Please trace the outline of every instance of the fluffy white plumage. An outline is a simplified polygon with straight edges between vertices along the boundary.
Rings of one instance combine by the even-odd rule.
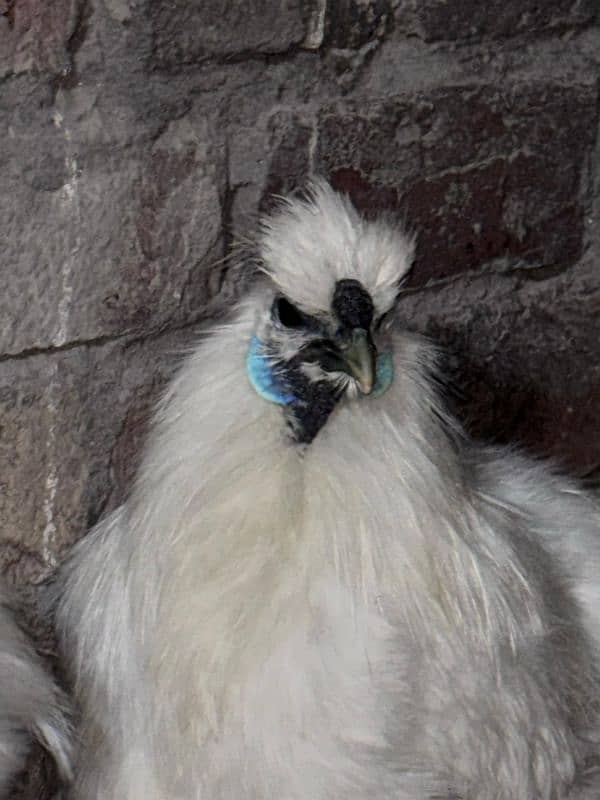
[[[388,310],[396,300],[399,281],[409,269],[413,260],[414,244],[412,238],[381,220],[365,222],[347,198],[327,190],[324,184],[316,183],[313,188],[314,203],[293,202],[282,205],[278,213],[263,221],[260,239],[260,253],[264,267],[276,286],[299,307],[313,313],[329,309],[336,281],[347,278],[359,280],[369,292],[377,309],[382,313]]]
[[[82,710],[82,741],[75,795],[78,800],[339,800],[422,800],[435,797],[487,800],[554,800],[565,796],[575,774],[599,742],[600,510],[592,498],[546,467],[510,452],[471,445],[446,415],[434,388],[435,351],[420,338],[379,325],[412,258],[411,240],[382,223],[368,223],[325,185],[316,184],[306,200],[290,200],[265,222],[259,243],[266,279],[236,311],[233,321],[217,330],[186,360],[161,403],[131,498],[78,545],[64,571],[56,622]],[[381,397],[363,396],[338,356],[346,345],[332,310],[332,293],[347,279],[357,279],[373,299],[373,346],[393,353],[395,380]],[[258,335],[274,365],[301,396],[296,409],[267,402],[252,389],[245,372],[249,341]],[[364,295],[354,284],[342,315],[367,314]],[[313,405],[335,398],[315,422]]]
[[[65,698],[43,667],[31,644],[17,624],[10,606],[6,588],[0,584],[0,797],[5,798],[14,778],[24,768],[26,756],[33,737],[38,739],[54,757],[60,776],[65,780],[69,779],[71,772],[71,746],[69,725],[67,721]]]

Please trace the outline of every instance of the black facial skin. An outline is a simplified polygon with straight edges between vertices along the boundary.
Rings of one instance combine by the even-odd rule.
[[[278,363],[280,374],[284,377],[285,383],[297,400],[288,407],[288,413],[293,417],[290,421],[294,437],[298,443],[309,444],[316,436],[343,395],[343,390],[326,380],[310,381],[301,369],[301,364],[314,363],[327,372],[344,371],[347,366],[335,342],[324,337],[314,340],[302,348],[292,359]],[[340,324],[336,338],[343,342],[357,327],[369,332],[373,323],[374,307],[370,295],[357,280],[346,279],[339,281],[336,285],[332,301],[332,309]],[[272,315],[283,327],[294,329],[306,329],[319,330],[319,321],[296,308],[285,298],[279,297],[273,302]]]
[[[310,444],[321,429],[343,394],[342,390],[325,380],[317,381],[311,381],[301,372],[300,365],[307,362],[302,355],[298,355],[284,363],[286,384],[297,399],[289,408],[289,412],[292,416],[290,423],[295,441],[300,444]]]

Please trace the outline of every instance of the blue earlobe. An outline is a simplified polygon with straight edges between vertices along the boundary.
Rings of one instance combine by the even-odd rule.
[[[377,358],[377,368],[376,381],[370,396],[375,398],[384,394],[393,382],[394,376],[394,367],[392,355],[389,353],[382,353]]]
[[[255,335],[251,341],[247,357],[247,371],[250,382],[259,395],[269,401],[281,405],[290,405],[296,398],[286,390],[282,383],[277,380],[270,358],[265,354],[262,343]]]
[[[276,404],[286,406],[296,402],[296,397],[287,390],[284,384],[275,373],[271,360],[264,350],[263,344],[258,337],[254,336],[251,341],[247,357],[247,372],[251,384],[259,395],[265,399]],[[377,372],[375,384],[370,396],[375,398],[384,394],[394,380],[394,367],[391,353],[381,353],[377,359]]]

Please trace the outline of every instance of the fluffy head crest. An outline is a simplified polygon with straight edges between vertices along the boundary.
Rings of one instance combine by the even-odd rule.
[[[296,304],[309,313],[328,311],[337,280],[352,278],[360,281],[370,294],[378,313],[385,313],[394,302],[400,281],[409,270],[414,254],[414,240],[382,220],[370,222],[362,218],[347,198],[337,193],[323,180],[311,182],[305,199],[288,199],[270,216],[263,221],[259,242],[261,256],[266,270],[280,290]]]

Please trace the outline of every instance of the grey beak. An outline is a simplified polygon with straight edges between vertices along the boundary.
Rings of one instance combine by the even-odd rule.
[[[371,393],[375,382],[376,368],[376,350],[369,332],[362,328],[352,328],[347,342],[342,348],[342,357],[346,367],[345,371],[356,379],[360,392],[367,395]]]

